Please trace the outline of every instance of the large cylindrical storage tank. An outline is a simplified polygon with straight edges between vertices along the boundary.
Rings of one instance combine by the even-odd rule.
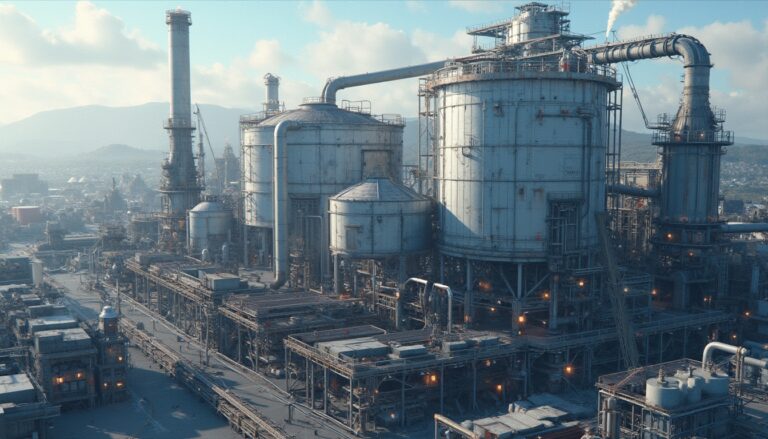
[[[289,120],[300,122],[303,126],[287,133],[288,162],[287,171],[289,197],[295,200],[313,200],[317,203],[370,176],[384,176],[399,180],[402,155],[402,143],[403,125],[398,118],[388,124],[369,115],[344,110],[330,104],[311,103],[301,105],[298,109],[284,112],[269,118],[254,126],[245,126],[242,132],[244,151],[245,190],[252,203],[246,213],[246,223],[250,226],[271,228],[273,224],[273,207],[272,190],[274,129],[280,121]],[[324,202],[311,209],[310,214],[320,214],[328,208]]]
[[[318,255],[322,249],[328,249],[327,224],[328,198],[368,177],[386,177],[399,181],[401,172],[403,124],[400,117],[375,117],[368,114],[341,109],[332,104],[318,103],[307,103],[294,110],[286,111],[255,124],[241,124],[243,148],[243,173],[245,197],[245,224],[257,228],[257,233],[264,237],[270,236],[273,225],[273,147],[275,127],[282,121],[296,121],[299,126],[286,132],[288,207],[288,240],[293,249],[302,245],[304,250]],[[316,268],[328,272],[327,257],[311,258],[312,261],[324,261]],[[265,248],[269,245],[268,239],[263,239]],[[299,239],[306,234],[306,239]]]
[[[431,200],[392,180],[380,178],[372,178],[354,185],[329,199],[330,247],[333,253],[359,259],[366,258],[372,259],[393,256],[414,254],[428,250],[431,244]]]
[[[444,254],[484,260],[500,260],[512,262],[544,262],[550,250],[565,251],[596,246],[598,239],[594,218],[596,212],[604,210],[605,182],[605,157],[608,140],[607,94],[618,86],[614,78],[597,72],[559,71],[556,65],[507,61],[485,61],[446,67],[431,76],[429,86],[436,94],[437,148],[437,197],[440,204],[439,218],[440,232],[438,245]]]
[[[220,203],[215,201],[206,201],[200,203],[189,212],[189,243],[190,253],[195,254],[201,254],[204,249],[208,249],[209,254],[214,255],[221,253],[221,247],[229,241],[232,224],[232,216],[230,211]]]

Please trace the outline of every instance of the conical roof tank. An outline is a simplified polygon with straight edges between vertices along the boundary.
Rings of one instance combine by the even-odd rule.
[[[330,247],[332,252],[355,258],[375,258],[413,254],[428,250],[431,245],[431,217],[432,203],[430,199],[417,193],[405,186],[386,178],[370,178],[340,192],[329,199]]]

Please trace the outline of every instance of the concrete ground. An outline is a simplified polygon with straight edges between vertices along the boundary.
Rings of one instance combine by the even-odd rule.
[[[163,439],[185,439],[189,438],[212,439],[230,439],[241,438],[229,426],[226,419],[216,414],[209,405],[201,401],[160,370],[138,349],[131,347],[129,351],[131,368],[128,373],[128,380],[130,387],[129,400],[121,403],[109,405],[90,410],[76,410],[65,412],[54,420],[51,437],[58,439],[126,439],[130,438]]]
[[[336,425],[331,423],[303,407],[295,406],[292,421],[287,421],[290,401],[279,389],[284,384],[278,380],[268,380],[255,374],[236,370],[212,353],[209,366],[204,367],[211,377],[221,386],[229,389],[252,406],[298,439],[307,438],[321,438],[330,439],[354,437]],[[198,364],[202,363],[205,356],[202,346],[185,335],[181,335],[185,342],[178,343],[179,332],[175,328],[148,314],[140,307],[133,306],[125,300],[122,307],[122,314],[135,322],[143,322],[145,329],[167,346],[191,362]],[[95,321],[102,305],[99,295],[82,287],[78,275],[69,273],[53,274],[51,277],[68,289],[64,301],[74,313],[86,320]],[[174,412],[167,408],[175,405],[167,402],[161,397],[155,405],[165,408],[157,408],[157,416],[170,423]],[[173,430],[157,437],[169,438],[206,437],[184,435],[204,429],[193,428],[176,434]],[[139,392],[142,387],[129,377],[128,385],[130,389]],[[187,399],[198,400],[191,392],[182,389]],[[214,408],[209,407],[208,412],[215,416]],[[151,438],[156,436],[146,435],[136,437]],[[69,438],[91,436],[63,436]],[[67,418],[70,414],[65,414],[62,418]],[[151,403],[153,398],[147,394]],[[209,436],[226,438],[228,436]],[[77,416],[77,412],[73,412],[72,416]],[[159,421],[159,425],[164,426],[163,422]],[[127,434],[133,431],[124,430]],[[141,395],[135,400],[140,401]],[[93,436],[99,438],[108,436]],[[137,358],[141,355],[133,355]]]

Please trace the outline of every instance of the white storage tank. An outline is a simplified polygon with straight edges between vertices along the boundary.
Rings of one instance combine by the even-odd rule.
[[[594,247],[598,242],[594,213],[604,210],[605,184],[605,158],[608,141],[608,93],[619,86],[612,71],[559,71],[556,63],[499,60],[454,64],[438,71],[430,77],[427,86],[436,95],[437,199],[440,205],[438,246],[444,254],[475,259],[517,262],[544,262],[549,254]]]
[[[204,201],[195,206],[189,213],[189,245],[190,253],[197,255],[202,254],[203,250],[207,249],[212,256],[220,254],[223,245],[229,241],[232,224],[232,217],[231,213],[224,205],[217,201]]]
[[[330,247],[332,252],[355,258],[374,258],[412,254],[428,250],[431,245],[431,200],[398,183],[386,178],[371,178],[348,188],[329,199]]]
[[[651,378],[646,381],[646,404],[664,409],[670,409],[678,406],[686,399],[685,391],[681,387],[681,383],[679,379],[672,377],[665,378],[661,377],[658,378]]]
[[[305,103],[295,110],[287,111],[266,119],[256,124],[241,123],[243,154],[243,174],[245,197],[245,219],[248,226],[273,228],[273,154],[274,130],[277,124],[283,121],[297,121],[305,126],[287,132],[287,166],[288,194],[291,201],[289,208],[289,229],[294,230],[296,224],[290,224],[300,209],[304,215],[323,215],[327,209],[327,198],[356,183],[368,176],[384,176],[399,180],[402,157],[403,122],[400,117],[376,118],[368,114],[344,110],[332,104],[318,103]]]

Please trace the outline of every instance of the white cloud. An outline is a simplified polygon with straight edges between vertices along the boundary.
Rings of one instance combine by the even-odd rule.
[[[460,9],[472,13],[497,13],[503,11],[503,5],[501,1],[485,0],[450,0],[449,5],[454,8]]]
[[[333,22],[333,18],[331,13],[324,3],[318,0],[313,0],[309,5],[303,4],[300,5],[302,12],[302,16],[305,21],[309,22],[322,27],[330,26]]]
[[[11,5],[0,5],[0,64],[36,66],[78,64],[125,66],[144,68],[153,68],[164,59],[163,51],[145,39],[136,31],[128,30],[121,19],[87,1],[77,3],[75,11],[75,20],[72,26],[55,30],[41,28],[34,20]]]
[[[278,40],[259,40],[255,42],[254,47],[248,58],[249,64],[253,69],[266,71],[275,70],[279,70],[294,63],[294,59],[282,50],[281,46]]]
[[[621,40],[625,40],[652,35],[657,35],[664,32],[666,21],[664,17],[659,15],[649,15],[644,25],[627,25],[619,27],[617,31],[618,38]]]
[[[408,10],[412,12],[418,13],[422,13],[427,11],[426,0],[405,0],[405,5]]]

